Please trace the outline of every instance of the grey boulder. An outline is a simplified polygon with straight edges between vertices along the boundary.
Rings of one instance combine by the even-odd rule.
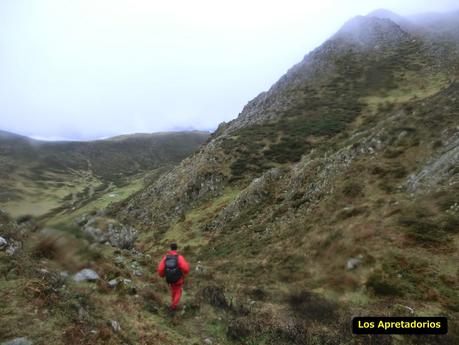
[[[75,282],[90,281],[95,281],[100,279],[98,274],[94,270],[85,268],[76,274],[75,274],[73,278]]]
[[[2,248],[6,247],[8,243],[7,243],[6,239],[0,236],[0,248]]]
[[[32,341],[25,337],[19,337],[21,338],[17,338],[4,342],[3,341],[0,345],[33,345],[33,343]]]

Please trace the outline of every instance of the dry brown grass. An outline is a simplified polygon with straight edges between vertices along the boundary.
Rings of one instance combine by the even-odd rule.
[[[38,242],[35,246],[32,252],[32,254],[35,258],[42,259],[40,258],[52,259],[56,259],[62,252],[59,246],[58,247],[57,238],[46,237],[38,240]]]

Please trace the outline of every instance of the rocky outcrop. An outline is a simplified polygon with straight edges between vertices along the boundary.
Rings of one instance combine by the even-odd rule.
[[[312,204],[324,196],[331,193],[334,179],[345,171],[357,157],[364,155],[374,155],[388,145],[388,141],[384,124],[399,117],[401,114],[397,113],[382,123],[379,129],[374,129],[364,132],[358,133],[349,140],[349,144],[337,151],[332,151],[328,152],[322,157],[315,157],[315,151],[303,158],[301,162],[294,167],[290,181],[287,188],[286,199],[301,198],[308,204]],[[298,194],[302,194],[300,198]]]
[[[448,138],[443,146],[437,154],[432,158],[418,171],[409,176],[404,186],[409,193],[416,194],[427,192],[440,185],[449,185],[459,183],[459,132],[455,132],[452,136]]]
[[[5,248],[8,244],[8,243],[5,238],[4,238],[0,236],[0,249],[1,249]]]
[[[223,229],[227,225],[235,220],[243,214],[264,202],[272,197],[271,192],[277,180],[283,175],[279,168],[275,168],[266,172],[260,177],[253,180],[247,188],[243,190],[237,198],[221,211],[213,221],[205,225],[204,230],[216,230]]]
[[[112,329],[115,333],[117,333],[121,331],[121,327],[119,322],[115,320],[110,320],[109,322]]]
[[[17,338],[4,342],[2,342],[1,345],[33,345],[33,342],[29,339],[25,337],[19,337],[21,338]]]
[[[7,254],[11,256],[15,255],[22,247],[22,243],[18,241],[11,239],[7,246],[4,247]]]
[[[0,209],[0,223],[5,224],[3,223],[7,223],[11,220],[10,219],[8,215],[4,210]]]
[[[109,243],[110,245],[124,249],[130,249],[132,248],[137,237],[137,230],[132,227],[128,227],[112,219],[108,219],[101,217],[91,217],[82,227],[83,232],[89,236],[94,241],[101,243]]]
[[[180,216],[186,212],[190,207],[206,199],[220,195],[226,177],[220,170],[225,158],[214,141],[210,141],[206,147],[194,155],[186,159],[169,173],[162,176],[154,183],[141,193],[131,200],[119,210],[113,211],[119,219],[126,220],[134,218],[136,222],[142,224],[150,229],[166,224],[172,219]]]

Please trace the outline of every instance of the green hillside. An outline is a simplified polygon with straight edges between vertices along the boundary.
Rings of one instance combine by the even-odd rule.
[[[118,189],[136,191],[140,189],[142,177],[148,172],[156,170],[163,171],[177,163],[198,148],[208,137],[208,133],[196,131],[130,135],[89,142],[48,142],[35,140],[5,132],[0,132],[0,159],[2,163],[0,182],[2,189],[0,196],[0,206],[14,216],[34,215],[42,215],[58,207],[78,207],[105,194],[112,194],[114,201],[118,200]]]

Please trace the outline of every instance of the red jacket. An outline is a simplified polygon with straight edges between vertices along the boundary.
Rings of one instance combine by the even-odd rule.
[[[161,277],[165,277],[165,265],[166,255],[178,255],[178,265],[183,274],[183,275],[175,284],[180,285],[178,284],[183,284],[184,280],[184,276],[188,274],[190,270],[189,264],[187,262],[183,256],[178,254],[177,251],[171,250],[167,252],[167,253],[162,259],[159,264],[157,270],[159,276]]]

